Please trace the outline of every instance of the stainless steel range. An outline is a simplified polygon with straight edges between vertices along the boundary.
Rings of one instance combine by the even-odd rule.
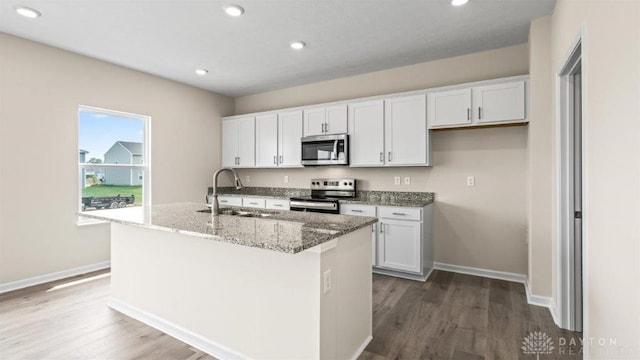
[[[311,179],[311,196],[305,197],[296,197],[290,198],[290,211],[300,211],[317,212],[339,214],[339,199],[354,198],[356,195],[356,179]]]

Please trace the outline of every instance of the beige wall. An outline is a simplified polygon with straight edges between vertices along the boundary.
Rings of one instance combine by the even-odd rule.
[[[530,113],[531,121],[529,125],[528,138],[529,151],[528,156],[528,184],[527,195],[528,199],[529,245],[529,284],[531,293],[538,296],[551,297],[553,288],[552,273],[553,235],[551,231],[555,204],[552,201],[554,168],[555,162],[551,155],[555,140],[552,124],[552,100],[550,94],[553,84],[553,78],[551,68],[551,17],[544,17],[534,20],[531,24],[529,36],[530,91]]]
[[[589,337],[617,338],[617,346],[605,346],[591,345],[589,351],[592,359],[640,358],[640,57],[640,2],[636,0],[612,1],[592,1],[558,0],[552,19],[552,70],[558,72],[574,41],[584,26],[583,50],[584,54],[583,62],[584,110],[583,121],[585,166],[584,193],[585,211],[584,222],[586,257],[586,310],[587,320],[585,335]]]
[[[451,130],[432,133],[434,168],[359,169],[341,168],[308,168],[302,169],[242,170],[243,181],[250,175],[249,186],[308,187],[310,178],[317,177],[348,176],[363,180],[361,189],[405,191],[432,191],[436,193],[436,205],[434,218],[435,258],[438,262],[525,274],[527,270],[526,225],[526,201],[527,127],[514,127],[468,130]],[[318,83],[259,94],[236,98],[236,114],[411,90],[524,74],[528,73],[528,46],[524,44],[505,48]],[[411,176],[412,185],[393,185],[393,176]],[[467,175],[476,175],[476,187],[466,187]],[[283,182],[284,174],[289,176],[289,184]]]
[[[109,260],[109,234],[107,225],[76,227],[78,175],[77,114],[78,104],[152,116],[152,199],[155,204],[182,201],[201,201],[214,169],[220,167],[220,117],[233,113],[233,100],[212,93],[8,35],[0,34],[0,284]]]

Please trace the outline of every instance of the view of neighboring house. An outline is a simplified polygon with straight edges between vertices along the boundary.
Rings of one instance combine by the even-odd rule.
[[[142,143],[136,142],[117,141],[104,155],[104,164],[124,164],[128,165],[135,164],[142,164],[143,158],[142,159],[143,150]],[[134,169],[119,169],[107,168],[105,171],[104,185],[136,186],[143,184],[142,170]]]
[[[86,161],[86,154],[89,152],[80,148],[79,153],[79,163],[85,163]],[[82,169],[80,181],[81,185],[81,189],[86,187],[86,170]]]

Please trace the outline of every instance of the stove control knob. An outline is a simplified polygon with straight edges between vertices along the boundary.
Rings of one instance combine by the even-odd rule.
[[[351,182],[349,182],[349,185],[352,186],[354,184]]]
[[[344,186],[347,186],[349,184],[346,182],[344,182]]]

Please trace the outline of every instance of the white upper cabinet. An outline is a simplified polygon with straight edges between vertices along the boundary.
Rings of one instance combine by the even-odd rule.
[[[314,108],[304,110],[304,136],[318,135],[347,133],[347,105],[345,104],[331,106]]]
[[[291,112],[273,113],[267,114],[256,117],[256,167],[260,168],[281,167],[302,167],[301,162],[301,150],[300,139],[302,135],[303,124],[302,119],[302,111],[289,111]]]
[[[325,107],[320,108],[306,109],[303,111],[304,121],[304,136],[319,135],[324,134],[325,118]]]
[[[278,114],[279,139],[278,152],[278,166],[285,167],[302,167],[301,162],[301,142],[300,140],[303,134],[303,111],[291,111],[289,112],[283,112]]]
[[[426,95],[413,95],[409,96],[353,103],[349,105],[350,162],[351,167],[407,166],[422,166],[429,165],[428,142],[428,136],[426,120]]]
[[[519,76],[409,92],[341,102],[286,109],[237,116],[222,119],[222,164],[226,167],[301,167],[301,137],[318,135],[349,134],[349,167],[431,166],[430,129],[458,128],[507,124],[523,124],[529,121],[527,111],[527,97],[528,77]]]
[[[238,120],[238,167],[255,167],[255,120],[252,116],[247,118],[242,118]]]
[[[230,119],[222,121],[222,163],[223,167],[255,167],[255,121],[254,117],[245,117],[241,118]]]
[[[387,166],[397,166],[428,165],[429,156],[428,151],[428,139],[426,109],[426,96],[423,94],[419,95],[390,98],[385,100],[385,162]]]
[[[466,125],[471,123],[471,88],[466,88],[457,90],[434,92],[428,94],[429,126],[432,127],[462,125]]]
[[[368,167],[373,166],[384,166],[384,100],[374,100],[349,104],[349,123],[350,145],[350,165],[355,167],[360,166]]]
[[[274,113],[256,117],[256,167],[278,167],[278,115]]]
[[[325,134],[342,134],[347,133],[348,129],[348,118],[347,113],[348,113],[346,104],[340,104],[342,105],[337,105],[326,107],[326,119]]]
[[[474,121],[481,123],[485,123],[515,121],[520,121],[525,119],[525,81],[518,81],[507,83],[473,87]]]
[[[237,166],[238,148],[238,122],[234,120],[223,120],[222,123],[222,167],[233,167]]]
[[[506,123],[527,122],[526,107],[526,80],[510,80],[503,82],[494,82],[493,84],[464,87],[451,90],[433,91],[428,93],[428,111],[429,128],[444,128],[487,125]]]

